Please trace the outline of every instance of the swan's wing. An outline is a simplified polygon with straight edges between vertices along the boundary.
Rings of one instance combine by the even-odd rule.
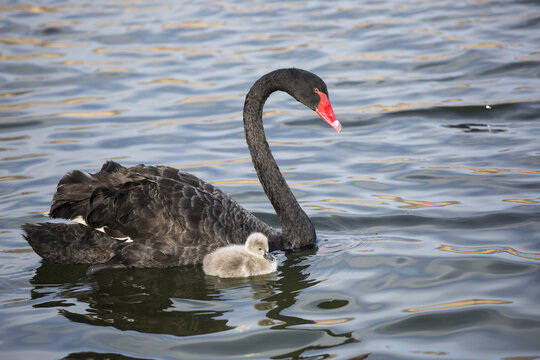
[[[113,162],[107,162],[99,173],[88,174],[77,171],[68,174],[60,181],[50,213],[51,217],[82,220],[86,225],[117,238],[128,238],[134,241],[162,238],[173,239],[177,246],[200,248],[205,245],[223,246],[227,244],[244,242],[252,227],[260,226],[261,222],[221,191],[191,174],[168,167],[156,167],[139,165],[131,168],[125,168]]]

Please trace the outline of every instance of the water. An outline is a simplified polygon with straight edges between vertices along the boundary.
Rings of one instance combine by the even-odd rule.
[[[146,359],[225,358],[454,359],[531,359],[540,357],[540,180],[540,97],[539,4],[535,1],[338,1],[281,2],[273,1],[118,1],[82,2],[42,1],[37,5],[5,0],[0,7],[0,335],[3,359]],[[96,171],[107,158],[129,165],[141,163],[180,166],[217,185],[270,224],[280,226],[254,174],[243,137],[241,114],[244,94],[258,77],[273,69],[293,66],[312,70],[327,81],[333,106],[345,130],[338,136],[312,112],[283,94],[273,94],[265,108],[265,124],[274,154],[294,192],[316,226],[319,239],[316,249],[294,254],[277,254],[280,264],[277,274],[253,279],[221,281],[206,277],[200,268],[102,272],[94,281],[84,277],[85,266],[64,266],[42,263],[21,237],[20,224],[42,222],[60,176],[73,169]]]

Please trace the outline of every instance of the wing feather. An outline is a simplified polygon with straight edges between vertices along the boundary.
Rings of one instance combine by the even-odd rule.
[[[59,183],[50,212],[50,217],[72,219],[82,217],[88,226],[98,229],[103,228],[104,232],[114,238],[129,237],[134,242],[122,246],[112,261],[128,266],[145,267],[162,267],[200,263],[205,254],[220,246],[243,243],[249,234],[256,231],[264,233],[270,238],[277,238],[280,234],[262,222],[217,188],[193,175],[170,167],[137,165],[129,169],[111,161],[107,161],[99,172],[92,174],[74,171],[63,177]]]

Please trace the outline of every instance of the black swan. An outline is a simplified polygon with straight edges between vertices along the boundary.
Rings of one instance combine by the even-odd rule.
[[[266,236],[260,233],[252,233],[247,239],[244,245],[232,245],[221,247],[206,255],[203,259],[203,270],[207,275],[216,276],[223,278],[246,277],[267,274],[277,271],[277,262],[269,252],[268,240]]]
[[[262,121],[263,106],[270,94],[279,90],[284,91],[314,111],[339,133],[342,127],[335,116],[328,98],[327,86],[322,79],[310,72],[292,68],[272,71],[256,81],[246,96],[243,113],[245,136],[256,172],[266,194],[274,208],[282,227],[282,234],[261,221],[216,187],[188,173],[170,167],[139,165],[127,168],[108,160],[99,172],[92,174],[76,171],[66,174],[60,181],[49,213],[49,217],[73,220],[78,224],[48,223],[23,225],[24,236],[35,252],[48,262],[70,264],[92,264],[88,270],[89,275],[106,268],[129,268],[168,267],[201,264],[204,256],[219,247],[243,243],[252,232],[260,232],[268,238],[271,250],[296,250],[312,245],[316,238],[314,226],[298,203],[277,166],[266,139]]]

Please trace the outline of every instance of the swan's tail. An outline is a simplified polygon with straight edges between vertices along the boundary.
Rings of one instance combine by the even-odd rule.
[[[102,263],[111,259],[120,243],[113,238],[106,234],[92,229],[80,224],[46,223],[40,224],[25,224],[21,227],[25,233],[23,236],[38,255],[48,262],[63,264],[89,264]]]
[[[53,218],[60,218],[72,220],[81,216],[85,221],[89,213],[95,211],[95,207],[103,208],[109,205],[100,201],[107,192],[109,188],[113,189],[126,180],[125,173],[127,169],[112,161],[107,161],[99,172],[93,174],[89,174],[76,170],[65,175],[58,184],[56,193],[53,198],[53,203],[51,207],[49,215]]]

